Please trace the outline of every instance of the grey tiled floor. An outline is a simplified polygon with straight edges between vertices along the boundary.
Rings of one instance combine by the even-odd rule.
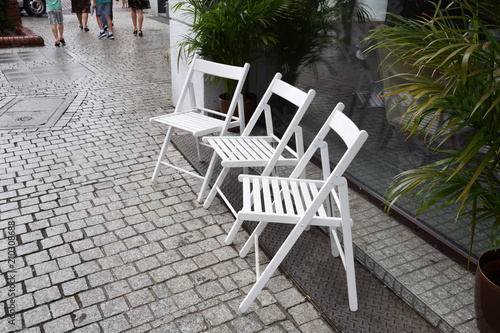
[[[128,10],[115,7],[115,40],[98,40],[95,18],[90,19],[91,33],[80,31],[75,15],[65,14],[67,46],[56,49],[49,43],[44,48],[0,50],[0,54],[10,61],[0,62],[0,107],[17,96],[40,97],[77,95],[76,100],[52,128],[0,130],[0,224],[3,231],[0,240],[0,300],[5,303],[10,299],[8,274],[14,274],[15,318],[14,327],[9,322],[7,302],[0,309],[0,331],[49,332],[200,332],[327,332],[332,330],[316,310],[282,274],[276,274],[249,313],[240,315],[237,306],[253,281],[253,256],[241,260],[235,251],[243,242],[246,233],[239,232],[235,247],[223,246],[223,238],[234,220],[226,207],[219,203],[206,210],[195,202],[200,180],[164,170],[156,187],[149,180],[164,132],[162,128],[151,124],[146,120],[170,106],[170,74],[162,55],[168,46],[168,25],[149,18],[145,19],[144,38],[133,37]],[[359,260],[440,331],[475,332],[472,304],[472,276],[463,269],[399,225],[351,190],[355,239]],[[52,67],[88,69],[85,75],[66,76],[59,70],[57,78],[40,79],[37,75],[24,82],[10,82],[5,71]],[[48,41],[53,39],[46,17],[38,18],[23,18],[23,23]],[[16,243],[15,271],[9,267],[8,239],[6,231],[11,222],[15,223]],[[178,151],[170,149],[168,158],[187,164]],[[319,114],[312,111],[306,121],[313,123]],[[318,101],[328,106],[329,100],[318,94]]]
[[[57,50],[66,56],[44,56],[55,49],[49,42],[44,48],[0,49],[1,59],[11,59],[0,63],[0,107],[20,96],[33,100],[73,96],[74,100],[64,115],[50,128],[16,128],[0,130],[0,271],[0,332],[201,332],[327,332],[332,331],[317,311],[282,274],[277,273],[247,314],[240,314],[236,309],[254,281],[253,258],[240,259],[234,247],[225,246],[223,240],[234,218],[220,202],[208,212],[196,202],[196,192],[200,185],[197,179],[166,170],[154,187],[150,178],[164,130],[147,122],[152,114],[170,106],[170,74],[162,55],[168,46],[168,24],[146,18],[143,38],[134,37],[128,11],[117,8],[115,12],[115,41],[98,40],[95,19],[91,18],[91,32],[86,33],[78,29],[75,15],[65,15],[65,37],[67,45]],[[48,18],[25,18],[23,23],[48,41],[52,40]],[[15,236],[15,254],[9,254],[9,225]],[[173,147],[168,154],[170,159],[187,164]],[[23,72],[23,80],[12,80],[11,73]],[[237,244],[242,244],[244,232],[238,235]],[[284,303],[279,300],[285,293],[288,300]]]

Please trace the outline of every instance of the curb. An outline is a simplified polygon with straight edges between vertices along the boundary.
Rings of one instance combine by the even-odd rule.
[[[16,29],[18,36],[0,37],[0,48],[20,47],[39,46],[44,46],[44,42],[43,38],[37,35],[31,30],[23,26],[16,27]]]

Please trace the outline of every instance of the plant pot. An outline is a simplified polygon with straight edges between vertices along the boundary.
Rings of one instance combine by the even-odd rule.
[[[477,323],[477,327],[481,333],[496,333],[500,332],[500,250],[495,251],[488,251],[481,256],[478,263],[476,272],[475,291],[475,307]]]
[[[244,113],[245,125],[247,125],[256,107],[257,103],[257,98],[256,94],[247,92],[244,96]],[[219,98],[220,112],[227,114],[230,105],[230,101],[225,98],[225,93],[221,95],[220,94]],[[237,105],[233,116],[239,116],[238,106]],[[238,126],[229,130],[231,132],[239,132]]]

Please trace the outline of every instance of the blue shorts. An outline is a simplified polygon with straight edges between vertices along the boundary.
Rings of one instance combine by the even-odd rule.
[[[96,6],[96,15],[111,15],[111,2],[108,2],[104,3],[97,3]]]
[[[45,11],[47,12],[48,19],[50,24],[59,24],[63,23],[63,20],[62,9],[53,9]]]

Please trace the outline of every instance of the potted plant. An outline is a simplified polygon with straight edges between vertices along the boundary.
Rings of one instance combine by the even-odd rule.
[[[289,0],[256,0],[252,1],[242,0],[187,0],[178,2],[172,7],[174,11],[182,10],[192,23],[189,30],[189,34],[184,35],[180,43],[175,46],[179,48],[179,60],[183,55],[189,58],[197,52],[204,59],[232,65],[243,66],[245,62],[251,63],[263,55],[262,51],[269,45],[277,42],[276,35],[268,29],[271,22],[288,10]],[[227,98],[231,97],[235,87],[232,81],[223,82],[225,94]],[[252,115],[247,111],[244,116],[247,120]],[[252,107],[248,108],[253,111]]]
[[[489,259],[499,261],[500,229],[500,31],[500,7],[495,0],[457,0],[444,7],[440,2],[436,3],[434,13],[415,19],[406,19],[394,16],[389,27],[378,27],[367,39],[375,43],[369,50],[385,48],[390,57],[413,68],[412,72],[396,74],[406,81],[391,89],[387,96],[404,94],[400,102],[409,105],[403,119],[408,136],[425,135],[440,159],[419,168],[405,171],[395,177],[386,193],[386,202],[388,209],[400,198],[418,199],[420,203],[417,215],[428,209],[436,210],[448,205],[458,205],[457,221],[466,221],[470,234],[469,261],[471,256],[476,226],[486,224],[490,229],[490,246],[493,252],[489,252],[479,260],[476,277],[476,303],[478,326],[483,332],[500,329],[490,326],[500,323],[500,286],[496,285],[493,277],[481,282],[481,277],[489,273],[482,270],[487,266],[500,268],[500,264],[488,264]],[[480,310],[481,304],[487,304],[480,297],[486,295],[493,298],[494,309]],[[466,135],[459,148],[444,149],[448,143]],[[437,125],[438,131],[430,131],[431,125]],[[497,318],[484,318],[487,314]],[[481,285],[489,282],[488,288]]]

